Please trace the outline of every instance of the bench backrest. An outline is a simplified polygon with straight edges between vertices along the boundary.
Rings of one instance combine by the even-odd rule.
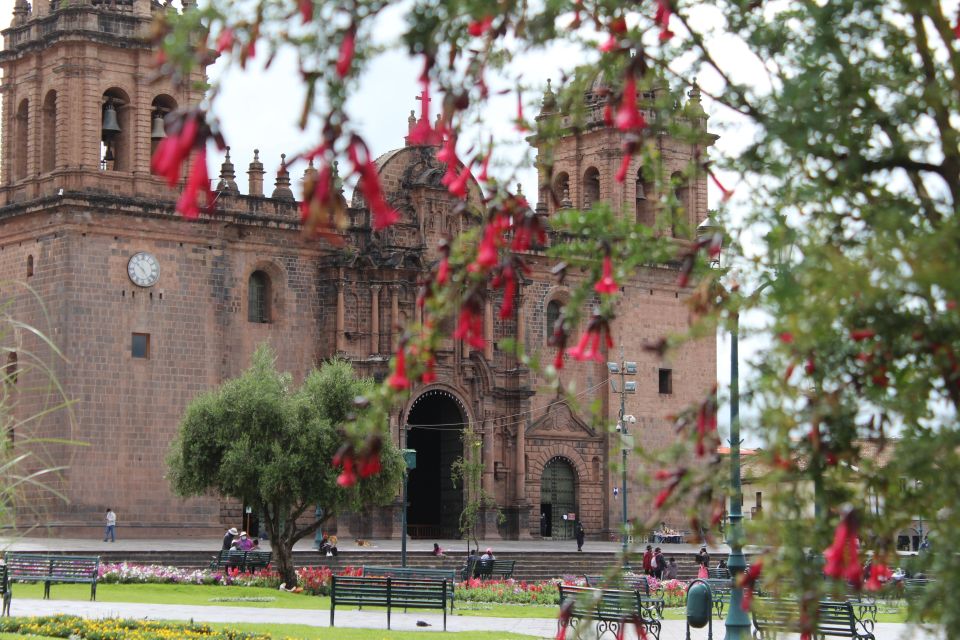
[[[370,566],[364,565],[362,569],[364,577],[387,577],[421,579],[445,579],[449,581],[451,585],[456,581],[456,570],[452,569],[409,567],[400,567]]]
[[[605,576],[593,575],[584,575],[587,586],[596,588],[609,586],[616,588],[621,588],[625,587],[631,590],[638,590],[642,595],[649,596],[649,583],[645,576],[641,575],[618,575],[611,579],[607,579]]]
[[[708,568],[708,578],[713,579],[724,579],[729,580],[731,576],[728,568]]]
[[[245,564],[255,564],[265,566],[269,564],[272,558],[272,552],[268,551],[247,551],[244,560]]]
[[[800,610],[800,604],[797,600],[774,599],[763,598],[755,601],[757,605],[753,607],[755,621],[759,621],[758,627],[768,627],[785,630],[797,630],[799,626]],[[850,602],[820,601],[818,605],[817,622],[817,635],[857,636],[856,618]]]
[[[334,603],[376,606],[419,607],[429,607],[446,608],[449,590],[449,580],[420,580],[404,578],[355,576],[332,576],[331,597]]]
[[[52,556],[33,554],[8,553],[5,557],[6,566],[11,579],[47,577],[63,579],[84,580],[97,580],[100,558],[96,556]]]
[[[728,579],[715,579],[709,578],[704,580],[709,586],[712,593],[716,596],[729,594],[732,588],[731,581]]]
[[[561,605],[572,600],[571,617],[592,618],[607,620],[617,619],[628,620],[636,617],[642,619],[644,611],[639,594],[636,590],[599,589],[558,584]]]

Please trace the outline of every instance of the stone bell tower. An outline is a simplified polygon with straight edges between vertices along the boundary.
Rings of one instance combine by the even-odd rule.
[[[0,57],[3,73],[2,150],[2,180],[0,206],[68,192],[97,192],[166,199],[172,195],[150,171],[150,159],[153,148],[164,135],[162,117],[176,107],[194,105],[201,99],[206,73],[201,66],[178,87],[165,80],[155,82],[157,50],[149,41],[151,22],[155,15],[176,9],[152,0],[38,0],[33,8],[26,0],[16,0],[11,25],[3,31],[4,47]]]

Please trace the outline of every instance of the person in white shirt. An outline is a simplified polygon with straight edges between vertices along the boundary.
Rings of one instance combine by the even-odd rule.
[[[106,509],[105,522],[105,536],[103,540],[105,542],[109,540],[111,542],[115,542],[115,530],[117,518],[115,512],[113,512],[111,508]]]

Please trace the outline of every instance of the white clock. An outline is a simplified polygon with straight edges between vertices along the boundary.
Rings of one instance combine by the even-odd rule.
[[[160,273],[159,263],[156,257],[149,253],[145,252],[138,252],[129,259],[127,268],[128,276],[133,283],[141,287],[150,287],[157,283]]]

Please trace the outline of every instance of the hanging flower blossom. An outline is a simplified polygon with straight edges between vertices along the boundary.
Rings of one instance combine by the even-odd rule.
[[[154,174],[159,175],[165,178],[169,186],[173,187],[180,181],[182,166],[195,146],[205,140],[201,134],[200,114],[196,112],[189,112],[185,114],[168,115],[166,119],[167,136],[159,143],[151,161],[151,167]]]
[[[487,182],[489,179],[488,170],[493,148],[493,140],[491,136],[487,151],[482,157],[480,168],[480,172],[475,178],[480,182]]]
[[[627,73],[622,96],[614,121],[617,128],[623,132],[635,132],[644,129],[647,125],[644,117],[637,107],[637,100],[636,79],[631,68]]]
[[[566,349],[567,339],[567,334],[564,328],[564,320],[562,314],[557,320],[553,328],[549,345],[556,347],[555,357],[553,364],[555,369],[559,371],[563,368],[564,360],[564,354]]]
[[[470,295],[461,307],[457,325],[454,335],[455,339],[466,341],[474,349],[483,349],[486,344],[483,329],[483,299],[477,291]]]
[[[513,238],[511,244],[511,250],[518,252],[525,252],[535,245],[544,246],[547,241],[545,216],[537,214],[529,209],[525,199],[521,197],[517,200],[508,201],[509,206],[505,205],[505,211],[509,212],[509,219],[513,219]]]
[[[855,329],[850,332],[850,337],[855,341],[863,341],[872,338],[876,336],[876,332],[871,329]]]
[[[600,362],[604,362],[604,353],[601,346],[605,346],[608,350],[613,347],[613,343],[608,320],[602,316],[599,312],[595,312],[585,332],[576,346],[566,350],[567,355],[576,360],[581,361],[592,360]]]
[[[405,349],[406,345],[405,341],[401,341],[396,353],[395,360],[394,371],[387,381],[387,385],[392,389],[396,391],[402,391],[410,388],[410,382],[406,375],[405,366]]]
[[[210,188],[210,181],[207,170],[206,148],[202,148],[196,153],[183,191],[176,205],[176,210],[189,219],[195,219],[199,214],[198,199],[201,193],[203,194],[207,212],[211,212],[214,204],[214,196]]]
[[[565,640],[567,630],[570,625],[571,618],[574,610],[575,600],[571,599],[568,599],[561,604],[558,619],[558,631],[555,640]]]
[[[358,187],[361,191],[368,205],[373,216],[373,230],[381,230],[394,224],[400,219],[399,213],[386,202],[380,182],[377,168],[371,158],[367,146],[359,136],[353,136],[348,147],[348,156],[352,163],[354,170],[359,176]]]
[[[654,21],[660,27],[659,40],[664,41],[668,40],[673,37],[674,33],[669,28],[669,21],[672,11],[668,0],[657,0],[657,8]]]
[[[433,64],[433,59],[427,56],[420,78],[421,87],[420,104],[421,113],[417,123],[408,135],[407,139],[410,144],[417,145],[438,145],[442,140],[441,134],[431,125],[430,110],[430,82],[429,71]]]
[[[619,286],[614,278],[613,273],[612,260],[609,248],[606,249],[603,261],[601,278],[595,283],[594,288],[597,293],[602,294],[614,294],[619,292]]]
[[[531,131],[525,119],[524,115],[522,93],[518,87],[517,94],[517,107],[516,126],[516,130],[522,133]]]
[[[337,75],[342,79],[348,74],[354,57],[356,40],[356,26],[352,24],[348,28],[341,43],[337,62],[335,68]]]
[[[235,39],[235,35],[233,29],[226,27],[220,31],[216,44],[216,51],[219,55],[231,49],[232,49]]]
[[[864,586],[869,591],[881,591],[887,582],[892,579],[892,573],[889,567],[883,562],[876,560],[871,564],[870,573]]]
[[[493,21],[494,17],[493,15],[487,15],[479,19],[471,21],[468,26],[468,32],[471,36],[480,37],[489,31]]]
[[[472,272],[483,272],[487,271],[496,265],[498,261],[498,250],[500,239],[500,235],[495,224],[489,222],[484,229],[482,238],[478,249],[477,258],[468,266],[468,270]]]
[[[720,189],[722,196],[722,201],[724,202],[729,201],[733,194],[733,191],[725,188],[716,175],[707,165],[707,171],[709,176],[716,186]]]
[[[313,0],[298,0],[298,6],[303,22],[307,23],[313,20],[314,11]]]
[[[437,377],[435,371],[436,359],[432,353],[428,353],[424,361],[424,370],[420,377],[421,384],[428,385],[436,381]]]
[[[373,434],[368,438],[363,450],[357,459],[357,464],[360,478],[367,478],[379,473],[382,467],[381,462],[382,440],[379,435]]]
[[[619,16],[612,19],[608,25],[609,35],[608,39],[599,45],[599,50],[604,53],[615,51],[621,47],[620,41],[620,37],[627,32],[627,27],[625,17]],[[576,16],[579,22],[579,9]]]
[[[824,575],[849,582],[859,588],[862,582],[862,567],[859,560],[858,519],[855,510],[849,508],[836,528],[833,543],[824,553],[825,562]]]
[[[653,505],[656,510],[662,507],[680,484],[688,472],[685,467],[679,467],[674,471],[658,470],[655,475],[655,479],[660,481],[669,480],[667,486],[659,492],[655,498]]]
[[[755,586],[761,574],[763,566],[763,560],[758,558],[744,573],[739,576],[740,585],[743,589],[741,605],[744,611],[749,611],[752,601]]]
[[[344,443],[333,457],[332,462],[333,468],[342,467],[342,470],[337,479],[337,484],[342,487],[350,487],[357,483],[358,477],[354,468],[354,451],[352,445]]]

